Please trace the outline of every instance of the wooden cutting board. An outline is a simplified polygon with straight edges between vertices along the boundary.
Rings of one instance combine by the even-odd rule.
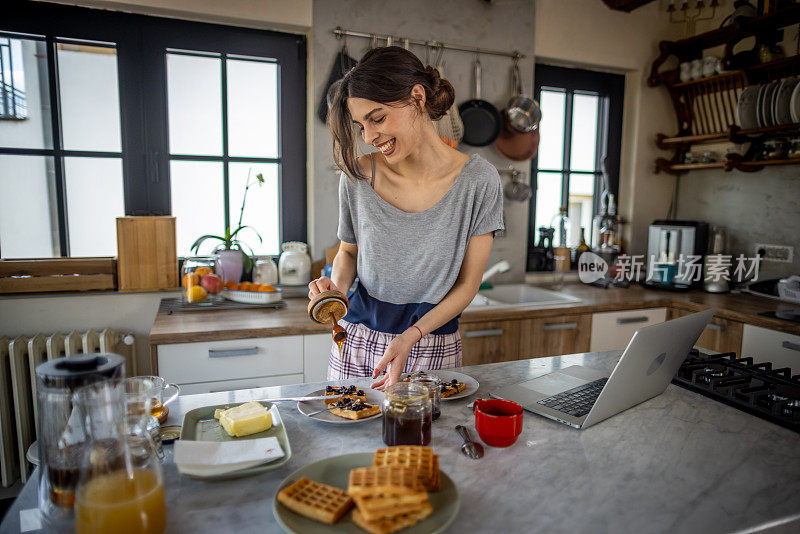
[[[179,285],[176,239],[176,218],[171,216],[129,216],[117,218],[117,237],[118,255],[117,266],[119,291],[123,292],[174,289]]]

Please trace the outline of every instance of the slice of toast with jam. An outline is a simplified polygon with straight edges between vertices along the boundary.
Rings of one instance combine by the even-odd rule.
[[[325,396],[333,397],[330,399],[325,399],[324,401],[326,405],[337,401],[341,398],[352,398],[366,402],[366,393],[361,389],[354,385],[347,386],[326,386],[325,391]]]
[[[342,399],[328,404],[328,408],[331,413],[340,417],[356,420],[372,416],[380,413],[380,406],[369,404],[362,400],[351,397],[343,397]]]

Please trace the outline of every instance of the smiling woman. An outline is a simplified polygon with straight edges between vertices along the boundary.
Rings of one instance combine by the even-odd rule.
[[[433,68],[422,64],[416,56],[399,46],[371,49],[341,81],[327,118],[333,138],[334,158],[342,171],[339,190],[339,250],[333,262],[331,278],[324,277],[309,283],[309,297],[330,289],[347,290],[358,274],[359,284],[349,296],[350,309],[340,324],[348,333],[341,353],[332,345],[327,378],[338,379],[360,376],[379,378],[372,386],[381,390],[398,381],[401,372],[461,366],[461,342],[458,332],[458,317],[477,292],[491,248],[494,231],[502,229],[502,194],[497,170],[480,156],[463,154],[441,141],[434,125],[452,105],[455,97],[452,85]],[[359,129],[364,141],[377,150],[359,158],[356,152],[356,136]]]

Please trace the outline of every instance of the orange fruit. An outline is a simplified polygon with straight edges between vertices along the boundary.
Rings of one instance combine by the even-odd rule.
[[[262,285],[263,284],[257,283],[251,283],[248,290],[256,292],[259,291]]]
[[[249,288],[251,284],[252,283],[244,281],[246,282],[243,282],[239,283],[239,290],[242,291],[249,291]]]
[[[205,266],[201,266],[194,271],[194,275],[195,274],[201,278],[206,275],[211,274],[215,271],[209,267]]]
[[[259,287],[258,291],[261,292],[275,292],[276,290],[274,287],[268,284],[263,284]]]
[[[189,288],[194,286],[198,286],[200,283],[200,276],[195,273],[186,273],[182,280],[182,285],[187,288]]]
[[[207,291],[201,286],[197,285],[193,285],[187,289],[186,297],[189,302],[199,302],[205,299],[207,295]]]
[[[225,282],[224,286],[226,289],[233,290],[238,290],[240,285],[233,281],[227,281],[229,282]]]

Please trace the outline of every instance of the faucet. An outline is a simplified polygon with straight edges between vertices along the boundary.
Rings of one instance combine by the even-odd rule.
[[[502,260],[497,263],[484,272],[481,282],[483,283],[488,281],[491,278],[498,274],[506,273],[510,270],[511,266],[508,261]]]

